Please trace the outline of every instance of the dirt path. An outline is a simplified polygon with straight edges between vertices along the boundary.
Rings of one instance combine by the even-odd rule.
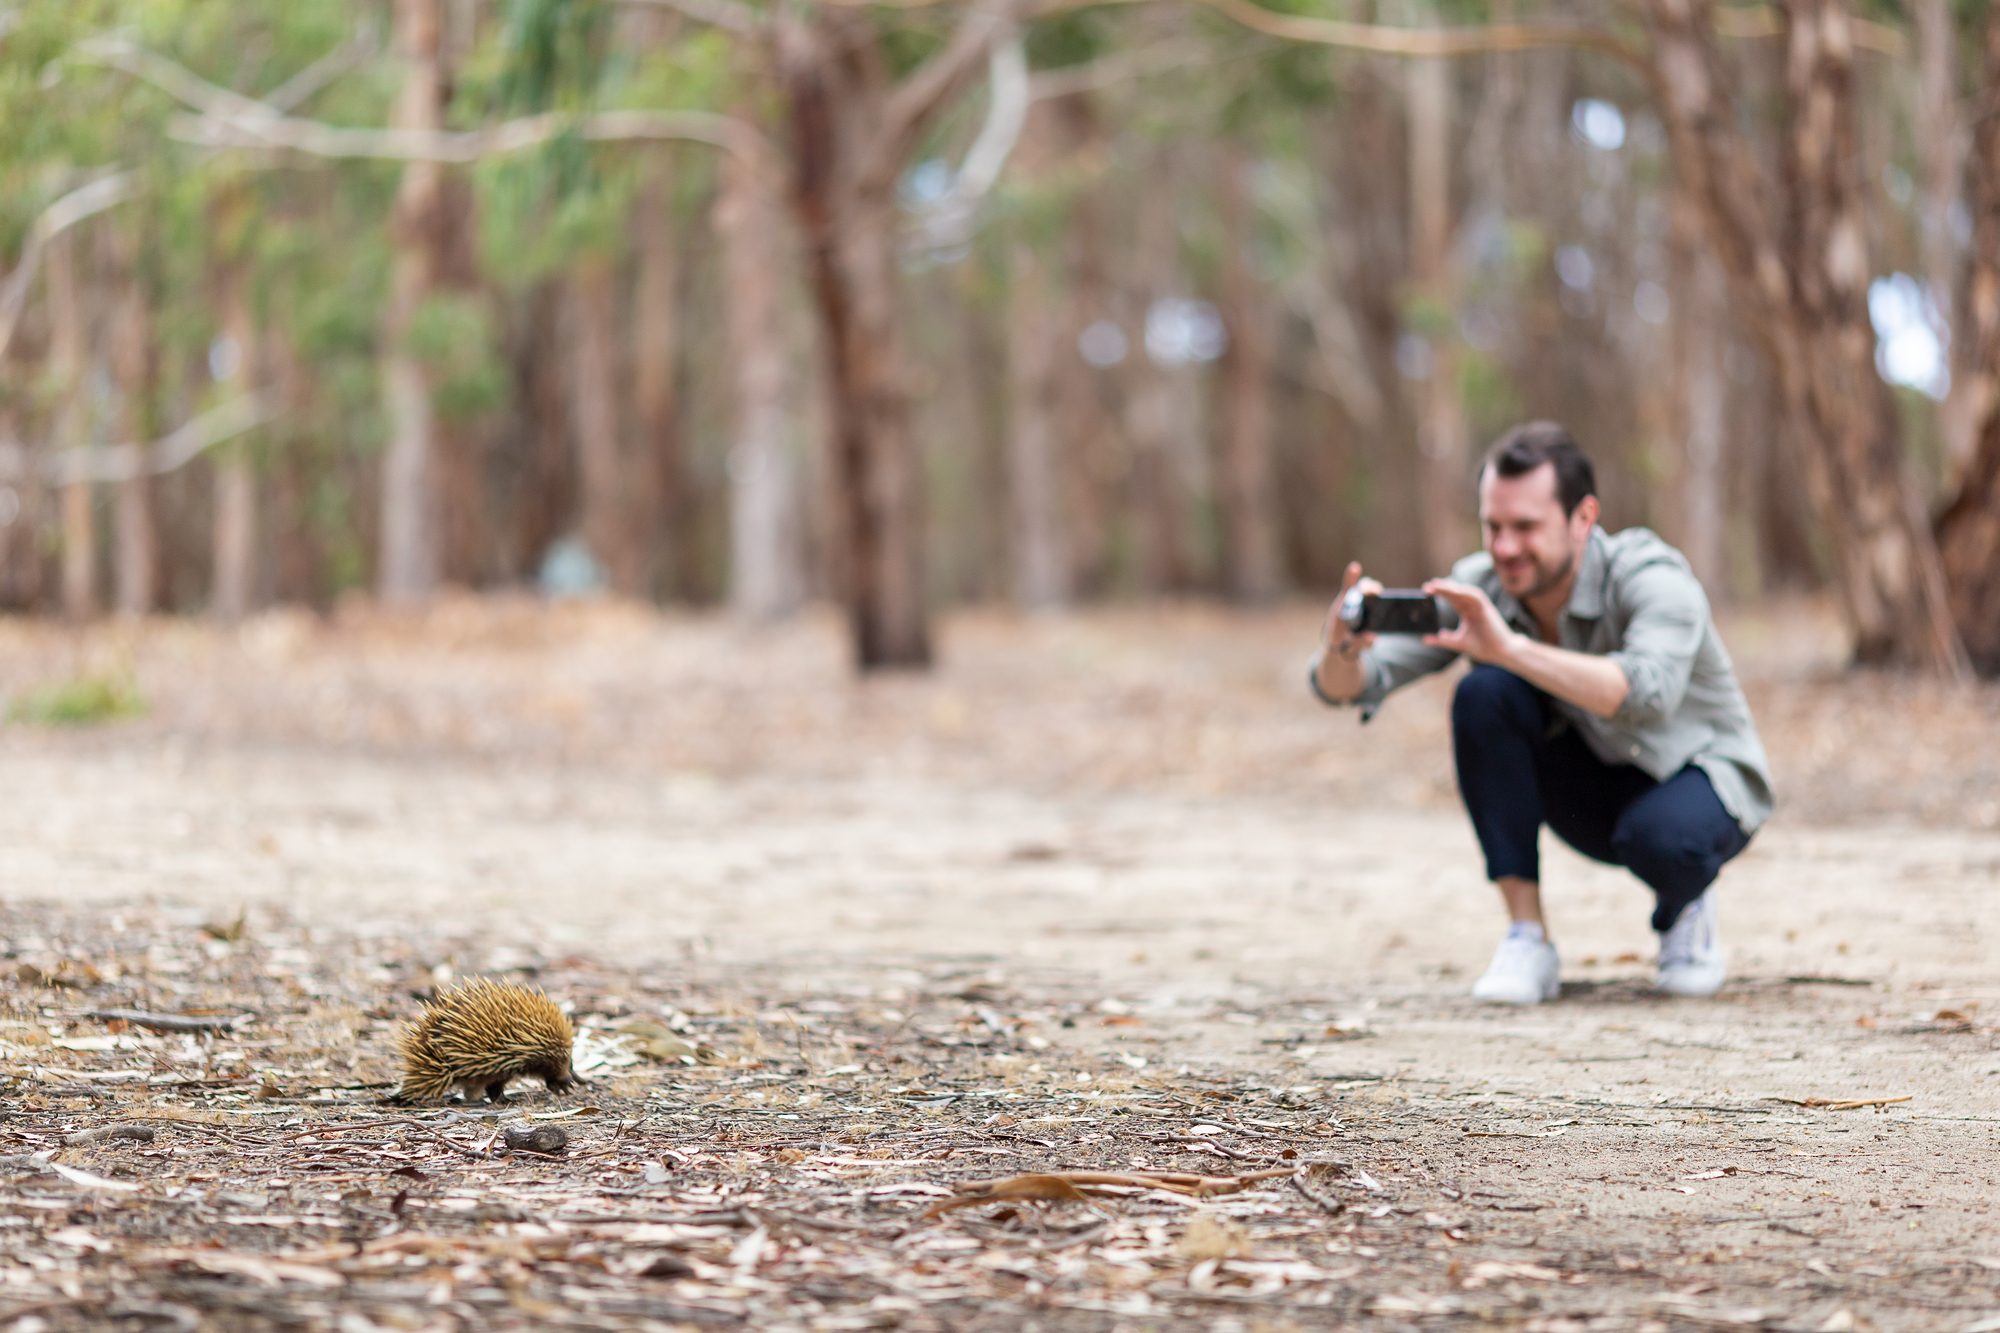
[[[1368,751],[1286,750],[1284,663],[1151,674],[1144,636],[1116,625],[1067,669],[1080,679],[1125,676],[1104,708],[1166,715],[1151,740],[1008,736],[962,749],[995,721],[967,715],[965,672],[885,698],[784,693],[765,701],[811,741],[770,763],[771,727],[706,664],[679,699],[704,717],[677,734],[673,764],[563,741],[522,701],[576,692],[575,727],[616,736],[601,699],[645,700],[629,665],[591,677],[536,652],[473,653],[456,674],[407,647],[327,663],[297,649],[141,646],[138,675],[157,670],[155,718],[123,730],[70,736],[12,729],[0,744],[0,880],[8,900],[88,917],[97,904],[153,904],[184,923],[248,913],[337,939],[483,940],[480,953],[436,957],[462,973],[568,951],[659,980],[743,975],[796,1000],[950,972],[991,988],[1058,987],[1067,1021],[1022,1021],[1052,1066],[1143,1071],[1146,1079],[1237,1077],[1339,1103],[1350,1155],[1359,1144],[1402,1163],[1371,1226],[1479,1204],[1483,1225],[1356,1309],[1388,1325],[1451,1319],[1471,1301],[1504,1325],[1553,1330],[1740,1323],[1793,1328],[1964,1329],[2000,1312],[2000,1248],[1987,1211],[1999,1185],[2000,835],[1982,825],[1987,778],[1976,757],[1933,780],[1928,808],[1960,813],[1927,826],[1892,795],[1837,828],[1781,819],[1728,871],[1720,893],[1734,979],[1713,1001],[1664,1001],[1650,994],[1643,890],[1550,844],[1548,883],[1568,980],[1561,1002],[1528,1012],[1479,1010],[1463,994],[1495,941],[1495,913],[1438,755],[1441,685],[1379,722]],[[459,732],[336,743],[326,722],[231,713],[229,681],[261,661],[263,698],[290,708],[368,680],[376,716],[463,718]],[[1160,1299],[1149,1321],[1248,1328],[1253,1317]],[[1505,1266],[1599,1272],[1586,1301]],[[631,706],[632,735],[666,735],[671,701]],[[1193,724],[1171,706],[1205,684],[1222,699]],[[1799,1101],[1905,1097],[1883,1108],[1832,1112]],[[1823,782],[1822,808],[1866,806],[1863,794]],[[1992,699],[1924,704],[1982,722]],[[1938,738],[1940,757],[1967,752],[1957,735]],[[1323,1323],[1289,1305],[1265,1315]]]

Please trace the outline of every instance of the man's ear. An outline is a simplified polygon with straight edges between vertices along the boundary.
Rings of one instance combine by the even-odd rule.
[[[1573,523],[1580,523],[1586,534],[1596,525],[1600,516],[1600,505],[1596,496],[1590,495],[1582,498],[1571,517]]]

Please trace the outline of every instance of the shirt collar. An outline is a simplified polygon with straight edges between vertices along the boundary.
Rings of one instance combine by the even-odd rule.
[[[1576,578],[1567,608],[1568,615],[1573,618],[1595,620],[1602,616],[1604,610],[1603,587],[1608,556],[1606,550],[1607,540],[1602,526],[1593,526],[1580,560]]]
[[[1606,536],[1601,526],[1594,526],[1579,561],[1576,577],[1565,613],[1569,618],[1596,620],[1604,614],[1603,585],[1608,556],[1606,552]],[[1534,617],[1514,595],[1501,588],[1494,599],[1496,607],[1506,620],[1519,626],[1534,627]]]

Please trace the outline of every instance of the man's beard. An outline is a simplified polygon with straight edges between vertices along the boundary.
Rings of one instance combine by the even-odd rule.
[[[1576,554],[1571,551],[1557,568],[1538,577],[1526,592],[1518,595],[1520,600],[1526,601],[1540,596],[1557,587],[1570,577],[1575,564]],[[1535,566],[1539,571],[1542,567],[1538,560]]]

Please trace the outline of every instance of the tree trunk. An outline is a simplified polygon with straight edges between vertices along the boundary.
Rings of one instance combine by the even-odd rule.
[[[1010,382],[1007,463],[1011,558],[1015,598],[1026,610],[1045,611],[1062,608],[1069,600],[1069,575],[1059,480],[1057,360],[1064,347],[1062,315],[1050,282],[1051,260],[1036,255],[1024,240],[1016,240],[1011,251],[1012,280],[1008,294],[1008,367]]]
[[[247,615],[252,605],[255,544],[255,481],[245,441],[238,439],[221,444],[210,452],[215,480],[211,614],[220,622],[231,625]],[[247,260],[238,254],[223,259],[218,269],[216,297],[223,339],[235,344],[234,366],[220,372],[226,394],[233,396],[255,392],[262,381],[262,350],[248,290]],[[215,212],[219,219],[242,202],[226,194]],[[217,225],[219,236],[240,230],[240,222]]]
[[[1453,105],[1452,67],[1445,59],[1410,60],[1405,71],[1411,224],[1410,269],[1419,333],[1430,347],[1428,375],[1414,383],[1420,510],[1427,568],[1445,573],[1473,546],[1467,491],[1468,428],[1459,392],[1455,344],[1456,288],[1453,255],[1450,140]]]
[[[128,245],[120,258],[120,296],[111,331],[113,376],[118,390],[115,434],[120,443],[143,443],[151,436],[151,414],[146,410],[152,382],[153,328],[144,284]],[[157,541],[150,474],[142,473],[116,482],[114,517],[115,570],[115,606],[120,615],[135,617],[149,615],[156,606],[157,572]]]
[[[714,214],[729,298],[725,310],[736,401],[735,439],[730,452],[730,547],[729,602],[735,613],[751,621],[774,621],[796,610],[803,592],[797,525],[796,475],[788,443],[789,424],[786,406],[787,342],[783,329],[780,284],[785,271],[775,163],[745,160],[731,153],[722,160]]]
[[[1677,499],[1679,547],[1714,602],[1725,588],[1723,458],[1728,386],[1724,369],[1726,295],[1717,265],[1700,244],[1698,216],[1685,199],[1675,199],[1671,226],[1678,277],[1673,336],[1679,395],[1680,474]]]
[[[1223,364],[1224,432],[1220,487],[1227,544],[1224,567],[1230,594],[1239,601],[1263,602],[1278,593],[1280,580],[1275,506],[1272,491],[1272,408],[1270,315],[1250,268],[1249,250],[1254,240],[1255,211],[1247,178],[1253,163],[1233,141],[1219,152],[1219,200],[1223,226],[1220,296],[1228,343]]]
[[[1173,376],[1189,374],[1184,366],[1167,367],[1156,360],[1146,342],[1146,327],[1159,302],[1183,298],[1185,288],[1174,208],[1164,203],[1140,212],[1133,248],[1133,271],[1125,285],[1138,295],[1140,313],[1128,362],[1125,420],[1129,447],[1129,544],[1132,575],[1139,592],[1151,596],[1166,594],[1192,583],[1191,560],[1185,538],[1187,499],[1179,485],[1175,462],[1176,434],[1188,425]],[[1163,201],[1174,198],[1177,172],[1171,151],[1161,155],[1150,174],[1154,197]]]
[[[1121,424],[1122,387],[1127,375],[1090,364],[1079,354],[1082,333],[1099,320],[1114,319],[1128,338],[1127,364],[1143,368],[1143,305],[1136,325],[1108,273],[1106,219],[1111,202],[1101,167],[1110,152],[1091,94],[1085,92],[1038,104],[1030,112],[1030,125],[1045,110],[1061,132],[1064,167],[1089,183],[1072,197],[1058,254],[1047,257],[1062,264],[1062,313],[1053,348],[1059,413],[1055,426],[1055,493],[1066,584],[1071,597],[1100,593],[1107,587],[1112,565],[1111,520],[1130,443]]]
[[[1951,612],[1974,665],[1982,675],[2000,676],[2000,398],[1989,389],[1982,397],[1980,417],[1974,422],[1976,447],[1964,470],[1960,490],[1938,519],[1937,532],[1944,572],[1949,586]],[[1990,11],[1984,49],[1980,99],[1975,108],[1973,148],[1967,167],[1967,200],[1974,217],[1966,316],[1959,336],[1970,345],[1967,363],[1990,385],[2000,381],[2000,6]]]
[[[386,604],[423,602],[437,590],[440,554],[434,472],[435,426],[427,376],[406,345],[412,320],[438,280],[437,245],[445,224],[442,167],[435,162],[411,161],[405,165],[389,228],[393,254],[381,369],[389,436],[383,458],[378,593]],[[390,120],[395,129],[439,131],[449,90],[443,59],[443,0],[393,0],[397,49],[404,63],[404,81]]]
[[[1711,247],[1729,276],[1733,295],[1770,355],[1791,429],[1789,440],[1817,516],[1831,540],[1856,662],[1867,664],[1910,663],[1949,673],[1963,671],[1964,653],[1952,624],[1938,554],[1915,491],[1905,475],[1894,403],[1874,364],[1874,337],[1867,310],[1869,271],[1855,123],[1852,34],[1841,0],[1793,0],[1785,7],[1787,88],[1790,114],[1777,199],[1770,197],[1755,159],[1736,125],[1728,66],[1720,58],[1707,8],[1694,0],[1650,0],[1652,69],[1682,184],[1702,208]]]
[[[1965,468],[1975,448],[1977,431],[1994,393],[1993,376],[1970,355],[1969,339],[1963,336],[1964,312],[1956,309],[1961,258],[1950,220],[1952,207],[1959,201],[1965,147],[1957,84],[1957,35],[1951,0],[1914,0],[1909,9],[1914,20],[1917,51],[1916,139],[1922,169],[1918,207],[1921,263],[1929,293],[1950,328],[1961,331],[1949,349],[1953,379],[1938,412],[1946,475],[1954,478]]]
[[[788,26],[784,64],[794,141],[795,198],[806,236],[808,269],[822,329],[831,436],[829,465],[842,597],[846,604],[858,665],[864,669],[929,665],[931,650],[923,573],[921,468],[910,421],[897,302],[895,173],[870,166],[872,130],[886,115],[886,77],[862,18],[824,9],[811,23]]]
[[[571,281],[571,333],[573,349],[571,399],[582,499],[582,529],[585,542],[603,568],[609,587],[621,595],[636,596],[643,592],[642,564],[633,535],[628,504],[632,478],[623,458],[617,409],[616,349],[618,330],[615,270],[609,257],[590,255],[578,262]]]
[[[62,396],[57,423],[57,446],[64,452],[90,444],[90,411],[84,383],[86,331],[72,235],[65,231],[49,239],[47,253],[50,320],[50,372]],[[76,621],[95,615],[95,538],[92,482],[80,480],[67,483],[60,490],[62,533],[61,592],[64,615]]]
[[[672,159],[658,151],[648,160],[635,211],[639,268],[635,297],[633,391],[635,423],[639,447],[634,471],[632,518],[645,592],[655,583],[654,566],[665,566],[659,582],[667,590],[685,590],[683,574],[692,553],[684,536],[682,456],[677,395],[679,321],[677,237],[674,224]],[[729,302],[741,299],[733,282],[727,288]]]

